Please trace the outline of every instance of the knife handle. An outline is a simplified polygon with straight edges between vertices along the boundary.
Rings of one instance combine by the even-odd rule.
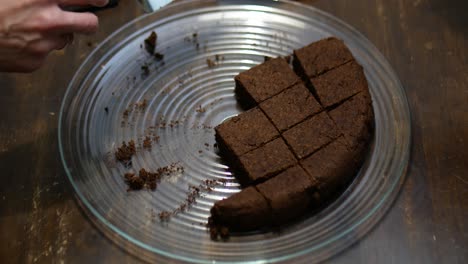
[[[117,6],[119,1],[120,0],[109,0],[109,3],[105,6],[101,7],[91,6],[70,6],[62,7],[63,10],[73,12],[96,12],[107,9],[113,8]]]

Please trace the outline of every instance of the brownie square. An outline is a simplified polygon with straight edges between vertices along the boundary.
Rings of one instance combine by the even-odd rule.
[[[294,51],[294,62],[293,60],[294,69],[302,78],[306,79],[317,76],[334,68],[344,64],[354,59],[353,56],[342,40],[333,37],[325,39],[312,43],[305,47]]]
[[[277,58],[269,60],[246,71],[241,73],[235,77],[236,86],[235,91],[238,98],[238,102],[245,108],[248,109],[257,105],[261,102],[277,94],[296,83],[300,78],[295,74],[286,61],[282,58]]]
[[[346,186],[356,173],[358,168],[357,166],[355,153],[347,148],[345,139],[342,136],[337,139],[312,155],[300,162],[303,167],[308,173],[310,177],[318,182],[318,191],[322,201],[331,198],[336,194],[341,191],[344,186]]]
[[[282,138],[278,138],[259,148],[247,153],[240,157],[240,172],[237,176],[242,185],[248,185],[266,180],[274,176],[283,170],[294,165],[297,161],[285,143]]]
[[[222,155],[228,159],[238,157],[247,152],[257,148],[263,144],[279,136],[278,132],[265,115],[258,107],[250,110],[230,119],[215,127],[215,136],[219,146]]]
[[[227,198],[215,203],[211,210],[213,221],[220,225],[228,226],[232,230],[240,230],[244,231],[257,229],[265,226],[269,224],[271,220],[271,210],[265,198],[253,187],[249,187]]]
[[[323,107],[328,107],[337,104],[362,91],[368,90],[368,84],[362,68],[357,62],[353,61],[325,73],[315,78],[309,79],[319,100]]]
[[[259,105],[260,107],[270,119],[277,129],[281,131],[285,130],[302,121],[309,116],[319,112],[322,109],[320,105],[315,99],[308,89],[305,87],[303,83],[300,83],[263,102]]]
[[[318,184],[314,179],[310,178],[301,166],[298,165],[288,169],[265,182],[256,186],[258,190],[266,199],[271,207],[273,223],[277,225],[287,222],[303,214],[314,204],[313,199],[314,195],[313,194]]]
[[[308,119],[286,131],[282,135],[297,157],[301,159],[311,154],[338,137],[340,133],[333,121],[325,111]]]
[[[358,149],[362,151],[366,148],[371,138],[373,126],[374,117],[371,97],[367,90],[362,92],[350,98],[334,109],[329,112],[330,117],[333,119],[343,134],[349,147],[352,149]]]

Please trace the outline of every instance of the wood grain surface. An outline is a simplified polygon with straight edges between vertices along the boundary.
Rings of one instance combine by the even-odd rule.
[[[302,2],[313,5],[338,17],[358,29],[384,54],[399,76],[408,96],[412,117],[413,140],[410,163],[405,184],[395,204],[382,221],[362,240],[327,262],[332,263],[468,263],[468,17],[468,1],[424,0],[312,0]],[[122,0],[117,8],[100,12],[100,31],[96,35],[76,37],[74,43],[63,51],[53,52],[43,68],[32,74],[0,74],[0,178],[0,263],[134,263],[138,261],[108,239],[96,229],[79,208],[60,161],[57,142],[57,127],[59,107],[67,85],[80,64],[96,45],[123,24],[143,13],[136,1]]]

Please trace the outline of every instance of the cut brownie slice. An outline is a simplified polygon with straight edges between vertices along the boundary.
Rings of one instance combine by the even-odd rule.
[[[314,204],[313,199],[317,186],[317,182],[308,176],[307,174],[301,166],[297,165],[281,173],[275,177],[257,186],[258,191],[266,198],[272,210],[272,214],[273,224],[279,225],[285,223],[302,215]]]
[[[340,136],[340,133],[333,121],[325,111],[316,115],[293,127],[282,134],[287,143],[299,159],[301,159],[309,155]]]
[[[277,94],[296,83],[300,78],[295,74],[286,61],[282,58],[275,58],[267,61],[246,71],[241,73],[235,77],[236,86],[235,91],[238,98],[238,101],[244,108],[248,109],[257,105],[261,102]]]
[[[306,79],[317,76],[323,73],[348,62],[354,59],[352,54],[342,41],[336,38],[331,37],[326,39],[320,40],[300,49],[294,51],[294,59],[293,63],[295,71],[302,77]]]
[[[297,161],[285,143],[282,138],[278,138],[259,148],[247,153],[240,157],[240,167],[236,177],[238,178],[242,185],[247,185],[264,181],[274,176],[285,169],[294,165]]]
[[[336,124],[338,128],[342,131],[350,149],[360,151],[365,151],[371,138],[372,133],[374,116],[373,111],[371,97],[367,90],[352,97],[336,108],[330,111],[329,114]]]
[[[368,84],[362,68],[357,62],[353,61],[325,73],[315,78],[309,79],[317,96],[323,107],[328,107],[337,104],[362,91],[368,90]]]
[[[314,98],[308,89],[301,83],[296,85],[265,101],[260,104],[260,107],[270,119],[277,129],[281,131],[285,130],[302,121],[306,118],[318,112],[322,109],[319,103]]]
[[[257,148],[263,144],[279,136],[278,132],[265,115],[259,108],[255,108],[230,119],[215,127],[216,134],[215,136],[219,146],[221,153],[227,160],[236,158],[247,152]]]
[[[217,224],[227,227],[231,230],[241,230],[243,231],[252,230],[267,226],[271,220],[271,211],[265,198],[257,191],[255,187],[249,187],[225,199],[215,203],[211,210],[212,220]]]
[[[309,157],[300,162],[304,169],[308,172],[310,177],[318,182],[319,192],[322,201],[329,199],[342,190],[344,186],[346,186],[356,173],[358,168],[356,161],[356,153],[348,149],[345,139],[341,136],[336,140],[326,146]]]

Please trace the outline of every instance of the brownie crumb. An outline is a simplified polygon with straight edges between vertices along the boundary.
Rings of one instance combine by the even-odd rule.
[[[154,54],[154,57],[157,58],[155,59],[159,61],[164,59],[164,54],[157,52]]]
[[[230,234],[229,229],[226,227],[223,227],[219,228],[219,233],[222,239],[228,239]]]
[[[124,118],[128,118],[128,117],[131,112],[131,110],[130,109],[126,109],[125,111],[124,109],[123,116]]]
[[[212,68],[216,66],[217,64],[212,60],[208,58],[206,61],[208,68]]]
[[[158,168],[156,172],[151,172],[143,168],[139,172],[137,176],[135,173],[126,173],[124,176],[126,182],[129,188],[127,191],[138,190],[145,188],[149,189],[153,191],[156,190],[158,184],[164,176],[168,176],[174,173],[178,172],[183,173],[184,169],[177,162],[165,167]]]
[[[209,230],[210,234],[210,238],[213,240],[217,240],[218,236],[218,229],[216,228],[210,228]]]
[[[143,148],[147,149],[151,149],[152,147],[152,141],[150,137],[148,136],[147,135],[143,141]]]
[[[144,100],[140,102],[136,102],[135,104],[135,108],[140,111],[143,112],[146,108],[148,104],[147,99],[144,99]]]
[[[125,181],[127,184],[129,188],[127,191],[134,190],[141,190],[144,186],[144,180],[140,177],[133,173],[127,173],[123,176],[125,177]]]
[[[125,109],[122,115],[123,119],[128,119],[129,115],[135,110],[139,112],[143,112],[145,111],[147,106],[148,106],[148,102],[147,99],[142,100],[144,101],[133,103]]]
[[[105,107],[104,109],[107,115],[109,112],[109,111],[108,107]]]
[[[155,51],[157,42],[157,36],[156,32],[152,31],[149,37],[144,40],[145,48],[147,52],[151,55],[153,55]]]
[[[141,70],[142,70],[144,75],[149,75],[150,73],[149,65],[147,64],[145,64],[141,66]]]
[[[205,113],[206,112],[206,108],[204,108],[200,105],[199,105],[196,110],[196,112],[201,113]]]
[[[132,140],[131,139],[128,143],[124,142],[122,144],[117,150],[115,153],[115,156],[117,160],[125,165],[131,166],[131,160],[132,156],[136,153],[136,149],[135,142]]]
[[[188,208],[195,204],[197,199],[202,195],[202,191],[208,193],[212,191],[214,187],[221,184],[225,186],[226,180],[223,179],[219,180],[204,180],[199,186],[189,185],[186,199],[175,209],[171,211],[163,211],[159,213],[161,222],[167,221],[173,216],[185,211]],[[161,217],[162,214],[165,217]]]
[[[224,226],[221,226],[215,225],[210,217],[207,225],[205,226],[207,227],[210,234],[210,238],[215,241],[219,239],[218,238],[219,236],[222,240],[226,241],[228,240],[230,236],[230,232],[228,228]]]
[[[158,214],[158,215],[161,222],[166,222],[170,219],[171,215],[171,212],[165,211],[163,211]]]

